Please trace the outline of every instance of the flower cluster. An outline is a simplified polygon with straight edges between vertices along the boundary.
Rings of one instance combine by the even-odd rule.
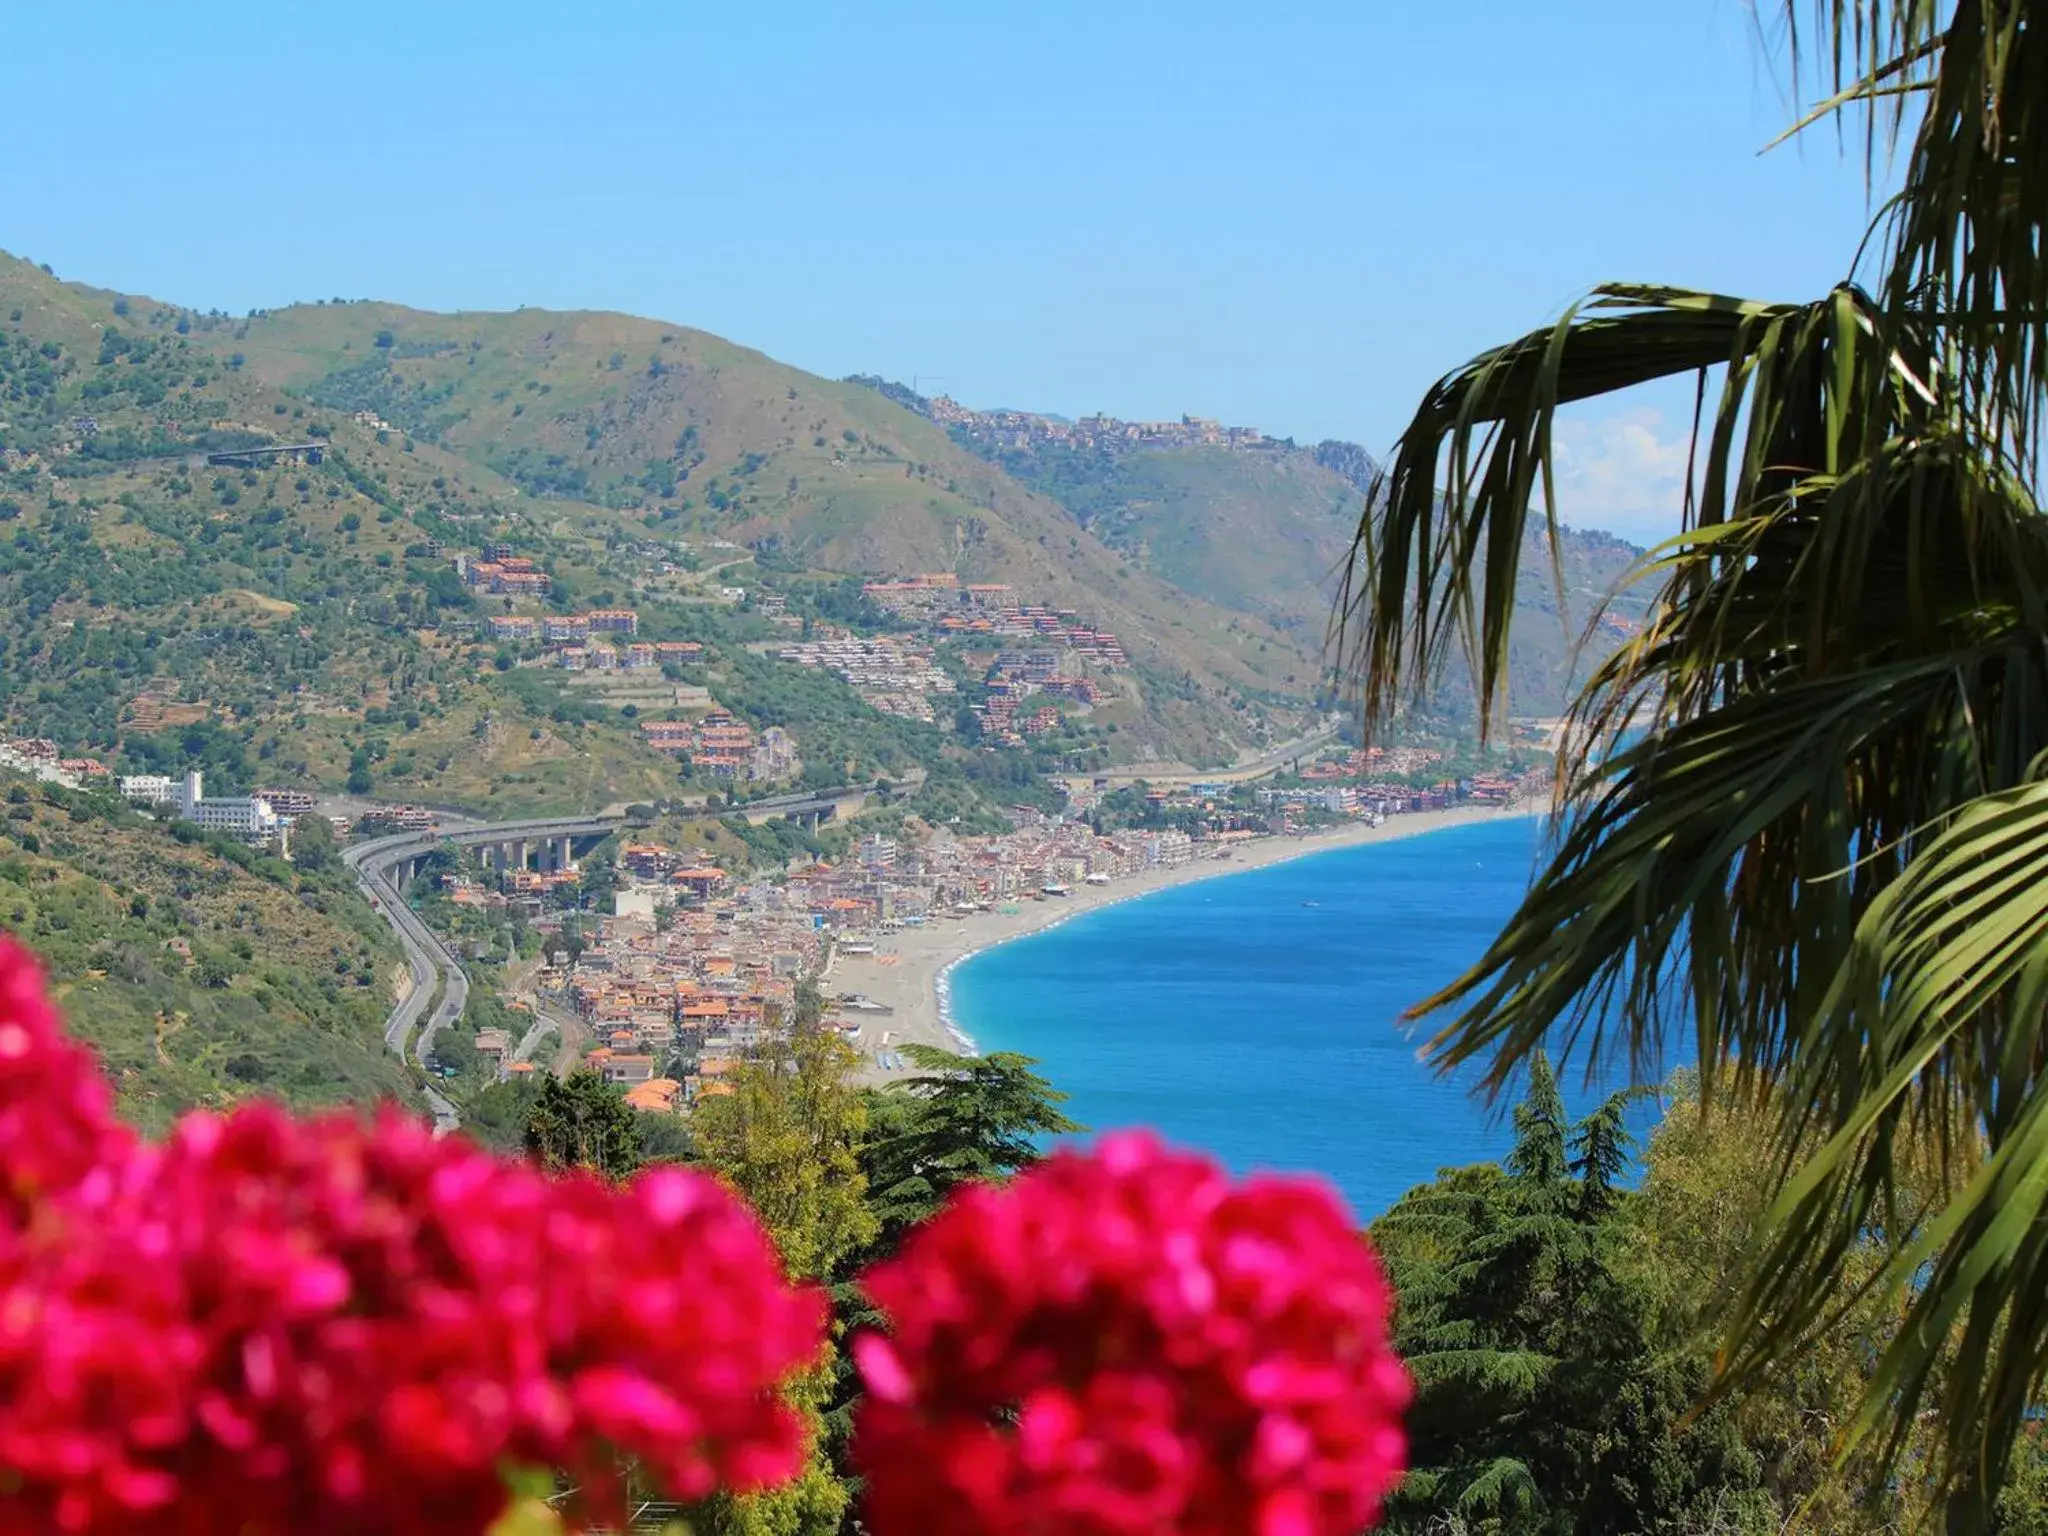
[[[66,1041],[31,958],[0,937],[0,1494],[8,1528],[95,1536],[336,1536],[480,1533],[504,1511],[508,1468],[562,1468],[583,1487],[587,1514],[617,1519],[621,1458],[637,1460],[672,1498],[765,1486],[798,1470],[805,1433],[779,1391],[821,1352],[826,1308],[816,1291],[791,1288],[761,1226],[727,1190],[702,1174],[657,1168],[624,1188],[502,1160],[397,1115],[296,1119],[269,1105],[187,1117],[161,1145],[122,1131],[90,1057]],[[883,1533],[1344,1536],[1370,1523],[1400,1471],[1406,1378],[1388,1345],[1389,1291],[1340,1204],[1314,1184],[1266,1179],[1233,1186],[1213,1163],[1128,1135],[1055,1158],[1005,1187],[971,1187],[863,1282],[892,1325],[853,1346],[870,1395],[859,1412],[854,1453],[870,1478],[866,1523]]]
[[[679,1169],[655,1169],[620,1191],[584,1175],[556,1179],[389,1114],[369,1124],[343,1115],[298,1121],[267,1105],[187,1118],[163,1146],[143,1146],[115,1130],[89,1058],[62,1041],[28,957],[0,940],[0,1170],[0,1346],[0,1467],[12,1529],[141,1532],[444,1533],[483,1530],[505,1505],[504,1469],[512,1464],[567,1468],[605,1505],[622,1453],[638,1458],[675,1498],[766,1484],[794,1473],[803,1453],[800,1427],[775,1390],[823,1346],[822,1298],[787,1286],[772,1247],[751,1215],[714,1180]]]
[[[1340,1203],[1313,1183],[1269,1179],[1233,1186],[1215,1164],[1132,1134],[1106,1138],[1092,1155],[1062,1153],[1004,1187],[975,1187],[910,1236],[898,1257],[868,1273],[863,1286],[890,1320],[890,1335],[864,1334],[853,1346],[869,1395],[856,1430],[854,1457],[868,1478],[868,1523],[884,1532],[945,1531],[970,1536],[1111,1536],[1172,1530],[1187,1536],[1348,1536],[1370,1524],[1404,1464],[1399,1416],[1410,1385],[1389,1344],[1390,1290]]]
[[[65,1038],[56,1012],[47,999],[39,966],[27,952],[0,935],[0,1234],[23,1227],[45,1197],[71,1189],[95,1169],[124,1155],[132,1143],[113,1118],[111,1097],[89,1054]]]

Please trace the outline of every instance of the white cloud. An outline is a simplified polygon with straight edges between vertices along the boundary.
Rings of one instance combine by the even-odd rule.
[[[1662,410],[1647,407],[1599,417],[1559,417],[1554,428],[1559,513],[1571,527],[1604,530],[1646,546],[1680,531],[1689,444],[1685,434],[1671,426]]]

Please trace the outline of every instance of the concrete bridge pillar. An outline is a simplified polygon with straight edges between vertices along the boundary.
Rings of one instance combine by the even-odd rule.
[[[527,840],[521,838],[516,845],[517,867],[523,871],[531,868],[531,846]]]
[[[573,848],[573,837],[565,835],[560,840],[559,861],[557,867],[562,870],[568,870],[573,868],[575,863]]]

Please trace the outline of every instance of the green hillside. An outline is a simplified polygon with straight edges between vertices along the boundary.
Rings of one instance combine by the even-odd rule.
[[[1133,664],[1040,767],[1159,757],[1218,763],[1297,730],[1315,683],[1314,649],[1253,617],[1198,601],[1105,546],[1054,500],[1026,491],[915,414],[861,387],[818,380],[697,332],[606,314],[427,315],[377,304],[309,304],[239,319],[61,282],[27,263],[0,257],[0,707],[7,727],[140,763],[200,757],[232,788],[282,779],[335,790],[368,778],[377,793],[514,813],[658,798],[674,789],[674,762],[645,748],[630,711],[527,670],[497,671],[477,632],[499,603],[480,604],[454,576],[449,555],[501,539],[540,563],[555,585],[538,614],[616,603],[640,609],[644,636],[704,641],[719,680],[778,634],[719,603],[722,584],[765,590],[935,570],[998,583],[1120,636]],[[808,771],[899,773],[940,753],[965,771],[979,753],[868,713],[859,729],[798,744]],[[194,464],[206,452],[301,441],[320,444],[322,461],[223,469]]]
[[[951,816],[1017,800],[1043,768],[1072,764],[1036,749],[996,771],[953,733],[877,714],[835,679],[757,655],[785,632],[715,597],[721,583],[788,588],[797,612],[817,607],[808,593],[837,589],[839,572],[813,572],[771,536],[772,576],[746,546],[674,506],[670,517],[527,493],[489,467],[263,380],[243,322],[60,283],[24,262],[0,261],[0,727],[100,755],[126,771],[204,766],[218,790],[282,783],[522,815],[678,795],[677,763],[647,747],[636,718],[648,704],[585,688],[523,654],[509,670],[479,631],[500,608],[463,588],[449,554],[505,539],[551,574],[555,590],[529,613],[629,604],[640,610],[644,639],[694,639],[709,648],[689,679],[759,728],[780,724],[794,733],[808,784],[928,770],[925,809]],[[1062,738],[1061,749],[1194,750],[1205,718],[1242,694],[1157,647],[1160,705],[1147,702],[1143,671],[1086,742]],[[320,461],[223,468],[194,463],[208,451],[302,441],[321,447]],[[917,550],[904,567],[938,563]],[[1110,725],[1141,726],[1120,742]]]
[[[957,427],[955,439],[1020,482],[1060,501],[1084,527],[1128,560],[1198,598],[1257,620],[1312,652],[1322,646],[1375,465],[1357,445],[1329,442],[1311,449],[1270,441],[1254,449],[1213,446],[1143,446],[1112,450],[991,442]],[[1532,529],[1530,556],[1520,570],[1509,707],[1520,715],[1549,716],[1562,711],[1581,638],[1639,551],[1608,534],[1567,530],[1558,549],[1565,580],[1562,608],[1541,532]],[[1643,595],[1620,599],[1592,644],[1610,644],[1632,630],[1642,614]],[[1468,699],[1469,692],[1455,676],[1447,681],[1447,705]]]
[[[888,392],[816,378],[701,332],[607,313],[428,314],[380,303],[316,303],[236,318],[62,282],[28,263],[0,256],[0,730],[47,737],[127,771],[205,768],[220,791],[279,784],[518,815],[703,796],[640,727],[716,706],[795,741],[784,787],[923,775],[911,810],[948,821],[1047,796],[1050,774],[1159,759],[1217,766],[1294,737],[1313,714],[1332,579],[1361,496],[1340,470],[1305,452],[1162,451],[1091,464],[991,462]],[[1130,660],[1028,741],[982,741],[970,713],[997,648],[944,644],[935,660],[959,685],[924,721],[882,713],[836,677],[777,658],[789,641],[823,621],[869,636],[920,636],[859,598],[860,580],[924,572],[995,584],[1117,636]],[[499,644],[485,621],[616,606],[637,610],[642,641],[694,641],[702,651],[633,687],[555,669],[539,645]],[[513,549],[550,580],[545,596],[498,597],[467,588],[453,565],[491,542]],[[1528,626],[1514,703],[1525,714],[1552,709],[1566,646]],[[1589,598],[1626,551],[1610,542],[1566,563]],[[209,465],[206,455],[297,444],[316,451]]]
[[[381,1025],[406,975],[403,957],[332,854],[294,867],[140,816],[108,798],[67,791],[0,771],[0,926],[32,947],[51,971],[58,999],[74,1032],[98,1050],[129,1118],[155,1128],[189,1107],[266,1093],[295,1103],[364,1102],[412,1092],[401,1065],[383,1046]]]
[[[498,473],[531,498],[604,507],[622,530],[711,535],[772,551],[806,568],[876,577],[948,570],[969,581],[1006,582],[1050,605],[1071,608],[1123,636],[1148,670],[1194,680],[1196,702],[1164,689],[1143,701],[1162,732],[1182,748],[1213,736],[1222,695],[1237,690],[1303,705],[1313,688],[1313,656],[1252,616],[1195,603],[1164,574],[1139,568],[1086,531],[1056,499],[1034,494],[953,442],[940,427],[863,386],[820,379],[699,331],[633,317],[598,313],[430,314],[385,304],[301,305],[260,314],[210,342],[243,356],[252,376],[341,411],[369,410],[415,439]]]

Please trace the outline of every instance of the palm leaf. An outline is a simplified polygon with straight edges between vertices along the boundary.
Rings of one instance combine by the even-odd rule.
[[[1496,1094],[1544,1048],[1652,1078],[1675,1031],[1690,1030],[1707,1094],[1723,1081],[1789,1107],[1778,1146],[1783,1189],[1728,1358],[1730,1380],[1752,1379],[1853,1303],[1841,1277],[1868,1274],[1904,1314],[1850,1443],[1879,1433],[1894,1463],[1922,1406],[1937,1405],[1958,1530],[1981,1528],[2013,1437],[2048,1371],[2048,806],[2036,760],[2048,758],[2048,535],[2035,498],[2048,379],[2048,0],[1785,0],[1795,76],[1822,81],[1811,122],[1860,114],[1873,173],[1898,141],[1910,141],[1901,187],[1874,227],[1868,280],[1798,305],[1616,283],[1549,325],[1454,370],[1425,396],[1361,518],[1333,637],[1375,732],[1462,650],[1490,730],[1502,713],[1517,562],[1531,517],[1558,529],[1552,429],[1559,407],[1653,380],[1695,375],[1698,401],[1683,531],[1633,573],[1659,591],[1647,627],[1595,672],[1571,711],[1548,867],[1480,963],[1418,1009],[1452,1014],[1433,1043],[1440,1065],[1480,1060]]]
[[[1698,493],[1689,501],[1694,555],[1719,556],[1710,529],[1794,497],[1814,474],[1838,474],[1929,413],[1925,328],[1887,320],[1859,290],[1844,287],[1814,305],[1769,304],[1686,290],[1609,284],[1556,324],[1486,354],[1438,382],[1405,431],[1355,534],[1354,555],[1338,604],[1335,640],[1340,658],[1360,684],[1368,728],[1381,728],[1407,699],[1427,696],[1455,644],[1462,647],[1480,698],[1482,729],[1493,728],[1503,699],[1518,555],[1537,492],[1554,547],[1559,520],[1552,477],[1552,426],[1559,406],[1661,378],[1698,374],[1704,403],[1708,373],[1719,368],[1724,383],[1710,424]],[[1684,600],[1716,560],[1653,563],[1640,574],[1664,576],[1667,600]]]
[[[1790,1083],[1803,1110],[1784,1138],[1784,1169],[1857,1118],[1882,1076],[1857,1069],[1852,1034],[1825,1021],[1861,924],[1929,842],[1980,798],[2019,786],[2048,742],[2048,532],[2016,470],[1979,452],[1936,368],[1925,315],[1887,316],[1856,289],[1807,307],[1755,306],[1659,291],[1612,326],[1593,312],[1537,345],[1530,337],[1449,379],[1402,440],[1378,514],[1361,528],[1353,628],[1370,719],[1424,687],[1456,641],[1480,678],[1503,676],[1513,572],[1500,569],[1522,536],[1513,505],[1542,481],[1554,404],[1617,376],[1648,376],[1686,357],[1677,324],[1711,323],[1731,353],[1711,420],[1702,412],[1703,457],[1688,530],[1646,558],[1638,575],[1661,584],[1661,601],[1644,631],[1596,671],[1576,705],[1555,846],[1523,904],[1477,965],[1415,1011],[1452,1013],[1431,1044],[1439,1065],[1483,1062],[1485,1088],[1498,1094],[1544,1049],[1653,1082],[1677,1030],[1688,1030],[1709,1092]],[[1981,1021],[1968,1040],[1914,1061],[1899,1121],[1863,1133],[1853,1195],[1801,1267],[1785,1262],[1748,1316],[1774,1318],[1763,1357],[1824,1320],[1842,1255],[1874,1231],[1908,1237],[1892,1206],[1902,1142],[1932,1130],[1988,1124]],[[1900,1364],[1877,1408],[1906,1424],[1931,1379]],[[1982,1458],[1985,1435],[1954,1420],[1954,1464]],[[1452,465],[1449,496],[1422,495],[1442,462]],[[1982,918],[2010,891],[1993,887],[1970,909]],[[1730,1363],[1749,1379],[1751,1353],[1736,1351]]]
[[[1907,1421],[1891,1410],[1936,1397],[1959,1470],[1959,1516],[1988,1520],[1988,1501],[2048,1364],[2048,1094],[2042,1091],[2043,1008],[2048,1004],[2048,784],[2031,783],[1973,802],[1870,907],[1817,1023],[1815,1049],[1794,1077],[1789,1137],[1822,1122],[1832,1136],[1786,1185],[1767,1221],[1768,1247],[1756,1281],[1737,1314],[1731,1345],[1736,1380],[1766,1371],[1839,1313],[1843,1297],[1827,1303],[1823,1283],[1870,1228],[1882,1225],[1896,1254],[1882,1280],[1910,1301],[1844,1449],[1885,1428],[1888,1455],[1902,1451]],[[1894,1148],[1916,1138],[1951,1154],[1935,1185],[1939,1204],[1902,1200]],[[1978,1126],[1988,1152],[1973,1157]],[[1972,1133],[1952,1146],[1958,1121]]]
[[[2038,2],[2023,0],[1784,0],[1797,73],[1805,62],[1831,92],[1803,122],[1853,108],[1863,116],[1865,155],[1874,178],[1909,127],[1911,139],[1901,191],[1888,202],[1882,232],[1887,307],[1918,306],[1938,311],[1953,342],[1946,358],[1968,422],[1985,450],[2032,463],[2039,449],[2040,409],[2048,384],[2048,267],[2042,258],[2048,207],[2048,40]]]

